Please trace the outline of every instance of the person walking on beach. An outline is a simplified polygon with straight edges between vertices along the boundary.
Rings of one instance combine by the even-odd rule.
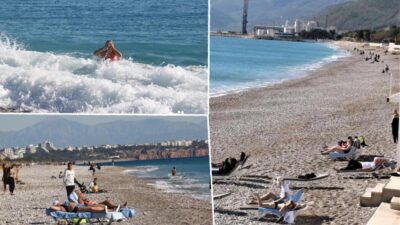
[[[5,163],[3,163],[2,167],[3,173],[2,181],[3,181],[4,189],[4,193],[6,192],[8,181],[8,177],[9,179],[10,173],[9,175],[10,171],[8,165]]]
[[[64,176],[63,181],[66,188],[67,194],[67,198],[69,198],[70,194],[74,191],[75,187],[75,171],[73,170],[73,166],[71,162],[70,161],[67,165],[67,169],[64,172]]]
[[[119,59],[122,58],[122,53],[116,49],[112,40],[107,40],[104,46],[93,53],[94,55],[99,57],[105,60],[110,59],[108,60],[115,61]]]
[[[395,109],[393,115],[392,123],[391,124],[392,128],[392,132],[394,143],[397,143],[398,139],[399,122],[399,114],[397,110],[398,109]]]
[[[14,165],[8,166],[8,165],[4,163],[2,167],[3,171],[3,177],[2,179],[4,187],[4,193],[6,192],[7,186],[7,185],[9,186],[9,190],[12,196],[14,194],[16,179],[16,166]]]

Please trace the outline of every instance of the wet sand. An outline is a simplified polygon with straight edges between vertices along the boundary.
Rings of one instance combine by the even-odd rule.
[[[149,185],[147,181],[128,175],[123,174],[123,168],[115,167],[104,167],[95,173],[101,189],[105,187],[111,191],[110,193],[88,194],[85,196],[99,202],[108,198],[118,204],[128,200],[128,207],[134,208],[136,212],[135,216],[124,222],[116,223],[121,225],[134,224],[168,224],[172,225],[177,224],[212,224],[212,216],[211,201],[198,200],[182,194],[165,193]],[[47,224],[53,220],[45,214],[45,208],[49,208],[54,198],[63,201],[66,199],[66,192],[61,179],[57,179],[60,171],[64,171],[65,166],[47,166],[40,166],[22,167],[20,174],[20,178],[25,184],[16,186],[15,196],[11,196],[7,191],[5,195],[1,189],[0,196],[0,224]],[[87,171],[87,167],[76,167],[76,177],[78,181],[87,184],[92,180],[91,172]],[[51,176],[56,176],[56,179],[51,179]]]
[[[303,203],[313,202],[305,213],[297,218],[296,224],[325,224],[366,224],[376,208],[359,207],[359,197],[367,187],[373,187],[378,182],[386,182],[387,180],[368,179],[364,180],[345,179],[337,174],[334,168],[340,168],[346,165],[346,162],[328,160],[327,156],[319,154],[323,144],[335,145],[338,140],[346,140],[348,136],[364,136],[370,146],[361,150],[363,155],[383,154],[387,157],[396,157],[396,145],[392,142],[391,127],[392,111],[399,105],[385,102],[389,92],[389,75],[381,73],[387,63],[390,67],[390,72],[394,74],[394,83],[399,83],[399,56],[389,55],[385,56],[382,49],[373,50],[380,55],[384,63],[371,63],[364,60],[365,55],[358,55],[353,50],[355,43],[337,42],[336,44],[349,51],[352,55],[310,72],[305,76],[268,87],[256,88],[210,99],[210,130],[212,161],[219,162],[230,156],[238,158],[241,151],[251,155],[246,165],[252,165],[250,169],[239,171],[238,175],[250,174],[295,177],[300,174],[312,172],[319,173],[329,172],[331,177],[312,184],[308,183],[292,182],[292,186],[305,187]],[[214,194],[220,194],[229,190],[235,192],[230,196],[214,201],[216,224],[260,224],[253,219],[258,215],[255,211],[242,211],[238,210],[253,192],[280,191],[270,183],[256,183],[236,181],[236,185],[231,183],[214,185]],[[267,220],[261,224],[275,224],[273,220]],[[368,52],[371,47],[364,47]],[[399,90],[398,86],[393,90]]]

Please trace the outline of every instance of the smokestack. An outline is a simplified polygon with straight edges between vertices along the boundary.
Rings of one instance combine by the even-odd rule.
[[[247,34],[247,28],[246,28],[248,21],[247,22],[248,10],[248,0],[244,0],[243,10],[242,25],[242,34]]]

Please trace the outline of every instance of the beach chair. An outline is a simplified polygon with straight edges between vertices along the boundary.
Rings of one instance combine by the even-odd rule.
[[[303,181],[301,182],[315,181],[323,179],[328,177],[330,175],[327,173],[323,173],[325,174],[320,174],[313,178],[308,179],[302,178],[283,178],[283,180],[288,181]]]
[[[306,206],[298,210],[289,211],[285,213],[284,217],[284,221],[288,223],[289,224],[293,224],[295,220],[296,217],[302,213],[307,209],[307,205],[304,205]],[[259,207],[261,208],[258,208],[259,218],[260,219],[268,215],[272,215],[277,217],[281,217],[282,216],[279,211],[279,209],[263,208]],[[291,196],[290,200],[291,200],[297,203],[301,200],[303,194],[304,193],[300,190],[295,193],[295,194]]]
[[[287,199],[286,198],[284,202],[291,200],[295,202],[299,202],[301,199],[303,194],[302,190],[299,190],[297,191]],[[242,210],[259,210],[258,204],[250,204],[243,206],[238,209]]]
[[[239,169],[244,166],[249,156],[248,154],[244,159],[243,161],[238,161],[233,168],[229,172],[222,174],[215,173],[220,169],[216,168],[212,168],[212,173],[213,177],[227,177],[229,176]]]
[[[356,156],[357,148],[353,146],[349,149],[351,150],[347,153],[332,152],[328,154],[330,158],[335,160],[336,159],[354,159]]]
[[[122,208],[116,212],[107,212],[101,213],[81,212],[75,213],[71,212],[53,211],[49,210],[51,209],[46,209],[46,214],[51,217],[57,222],[64,220],[68,225],[83,224],[94,224],[109,225],[115,222],[120,222],[132,217],[135,215],[135,210],[127,208]]]

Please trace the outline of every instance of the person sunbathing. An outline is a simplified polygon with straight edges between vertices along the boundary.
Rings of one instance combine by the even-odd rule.
[[[60,202],[56,201],[52,204],[54,205],[50,207],[51,212],[52,211],[72,212],[74,213],[81,212],[88,212],[99,213],[106,212],[105,206],[101,205],[95,206],[85,206],[85,205],[73,202],[68,201],[68,200],[61,204]]]
[[[124,208],[127,206],[127,202],[121,205],[116,205],[111,201],[110,200],[106,200],[102,202],[98,203],[96,201],[86,198],[81,191],[77,190],[70,195],[70,200],[75,203],[78,204],[86,206],[107,206],[109,210],[110,209],[116,209],[120,206],[120,207]]]
[[[395,168],[395,167],[397,163],[393,160],[389,160],[382,157],[375,157],[373,161],[371,162],[365,162],[359,161],[352,159],[348,162],[348,165],[344,168],[339,169],[342,171],[351,170],[360,170],[368,172],[369,171],[373,171],[380,168],[381,167],[386,163],[389,167]]]
[[[260,202],[261,199],[261,201],[272,200],[277,203],[282,203],[289,199],[291,195],[291,192],[288,183],[284,181],[282,177],[278,177],[274,182],[276,185],[280,186],[281,191],[279,195],[276,194],[272,192],[268,192],[268,193],[260,197],[256,197],[259,195],[256,193],[254,193],[251,199],[248,203],[249,204],[256,204]]]
[[[291,200],[288,201],[284,203],[278,203],[274,201],[273,202],[265,203],[263,201],[259,195],[257,194],[255,194],[256,199],[257,197],[257,202],[259,207],[262,208],[276,209],[279,210],[279,214],[282,216],[275,222],[282,222],[284,219],[285,214],[290,211],[294,211],[299,210],[305,208],[306,205],[299,204]],[[291,223],[294,222],[294,216],[290,216],[292,217],[289,219],[291,222]]]
[[[325,150],[320,153],[324,154],[328,154],[332,152],[344,153],[348,153],[353,145],[354,142],[353,141],[350,137],[347,141],[348,142],[340,141],[339,141],[338,145],[329,147],[325,145],[323,148]]]

